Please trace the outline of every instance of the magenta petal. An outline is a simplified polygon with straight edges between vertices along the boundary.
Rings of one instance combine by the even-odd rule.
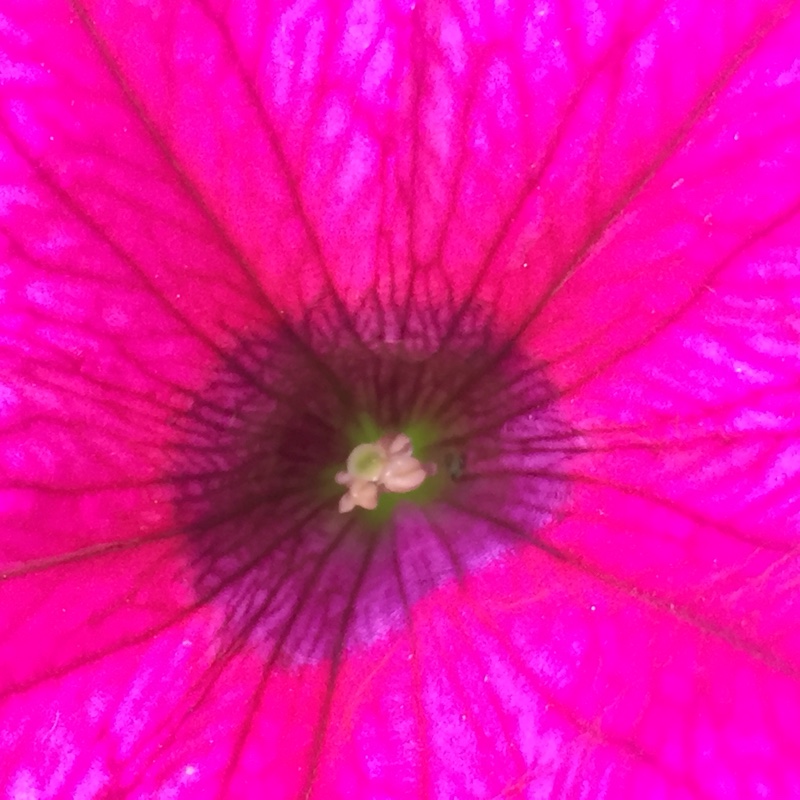
[[[582,797],[715,798],[800,796],[800,639],[795,612],[798,480],[800,163],[800,14],[794,5],[762,2],[527,4],[370,3],[66,2],[35,0],[0,10],[0,226],[0,354],[1,486],[0,784],[11,797]],[[500,311],[498,326],[548,365],[561,412],[581,435],[581,453],[569,464],[570,504],[531,546],[415,603],[405,626],[337,663],[266,667],[261,652],[221,646],[224,619],[191,595],[184,542],[165,479],[182,417],[240,336],[293,319],[325,296],[353,309],[369,287],[387,304],[470,296]]]

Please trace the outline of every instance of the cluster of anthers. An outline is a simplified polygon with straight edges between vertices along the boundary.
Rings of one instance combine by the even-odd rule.
[[[337,483],[348,488],[339,503],[339,512],[346,513],[357,507],[376,509],[380,492],[404,493],[412,491],[420,486],[427,477],[435,473],[437,467],[433,464],[425,465],[412,455],[412,442],[406,434],[401,434],[382,436],[377,442],[361,444],[355,447],[347,459],[346,470],[338,472],[335,478]]]

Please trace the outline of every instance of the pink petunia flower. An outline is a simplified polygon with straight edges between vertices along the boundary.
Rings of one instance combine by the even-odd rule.
[[[763,0],[558,2],[170,0],[0,0],[0,645],[0,785],[6,798],[222,798],[412,800],[467,798],[788,798],[800,796],[800,633],[797,620],[800,464],[800,6]]]

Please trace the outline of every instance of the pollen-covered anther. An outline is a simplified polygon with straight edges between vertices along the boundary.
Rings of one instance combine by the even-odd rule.
[[[348,458],[346,471],[336,473],[335,481],[349,488],[339,503],[339,512],[346,513],[357,507],[368,509],[376,508],[380,490],[395,493],[406,493],[418,488],[428,476],[435,473],[436,465],[424,465],[414,457],[411,440],[404,434],[383,437],[376,442],[357,445]]]
[[[377,484],[359,478],[355,480],[350,484],[347,492],[340,498],[339,505],[340,512],[345,513],[351,511],[357,506],[372,510],[377,507],[378,497],[378,489]]]

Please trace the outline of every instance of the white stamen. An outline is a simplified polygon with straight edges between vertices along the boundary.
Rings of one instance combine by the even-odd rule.
[[[418,460],[412,456],[400,455],[390,459],[385,466],[380,477],[380,482],[388,491],[402,493],[418,488],[427,477],[427,473]]]
[[[405,434],[399,434],[389,441],[387,449],[390,455],[398,455],[402,454],[407,455],[411,455],[412,451],[412,444],[410,438]]]
[[[347,470],[336,474],[335,479],[339,485],[347,486],[348,490],[339,501],[339,512],[346,513],[357,507],[373,509],[377,506],[379,491],[406,493],[418,488],[428,476],[436,473],[435,465],[424,465],[412,455],[412,442],[404,433],[389,437],[382,437],[378,442],[361,444],[354,448],[347,460]]]
[[[340,498],[339,507],[340,512],[345,513],[358,506],[371,510],[377,506],[378,496],[377,484],[356,478],[350,485],[348,492]]]

